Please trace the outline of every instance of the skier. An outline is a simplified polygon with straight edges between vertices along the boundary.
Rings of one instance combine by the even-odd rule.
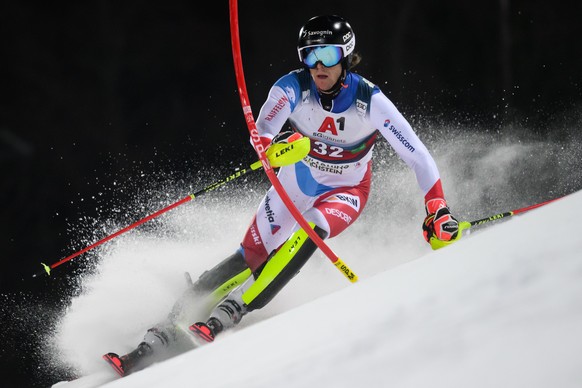
[[[302,67],[281,77],[272,87],[256,121],[257,129],[265,150],[273,144],[290,143],[307,136],[311,142],[310,153],[300,162],[279,168],[278,178],[297,207],[314,230],[323,239],[335,237],[356,221],[365,207],[369,194],[372,175],[372,155],[375,142],[379,134],[387,140],[399,156],[413,170],[424,197],[426,217],[422,225],[424,238],[435,248],[452,243],[460,237],[457,220],[452,216],[445,200],[438,169],[432,157],[406,120],[379,88],[361,76],[351,71],[361,59],[354,51],[356,39],[350,24],[336,14],[312,17],[300,30],[297,48]],[[113,352],[103,356],[122,376],[142,368],[167,355],[183,334],[179,329],[182,323],[192,324],[185,316],[204,316],[203,321],[190,326],[191,334],[209,343],[220,333],[238,324],[245,314],[265,306],[297,273],[318,247],[297,224],[272,186],[264,197],[237,251],[210,270],[203,273],[176,304],[166,321],[149,330],[135,351],[120,357]],[[282,130],[288,121],[290,128]]]

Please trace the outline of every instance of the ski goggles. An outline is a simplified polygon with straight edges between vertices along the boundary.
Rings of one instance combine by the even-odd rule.
[[[324,67],[332,67],[340,63],[344,57],[342,47],[340,46],[314,46],[301,49],[299,52],[301,60],[309,69],[314,69],[319,61]]]

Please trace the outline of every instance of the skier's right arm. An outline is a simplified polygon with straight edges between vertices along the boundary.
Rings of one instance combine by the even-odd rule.
[[[298,82],[296,77],[290,73],[281,78],[271,87],[266,100],[260,110],[256,123],[257,129],[263,145],[266,150],[273,139],[281,130],[295,107],[296,101],[294,96],[300,95]]]

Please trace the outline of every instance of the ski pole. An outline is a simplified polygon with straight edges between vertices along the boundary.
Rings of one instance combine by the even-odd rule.
[[[472,221],[463,221],[459,222],[458,235],[457,239],[449,241],[445,241],[439,240],[434,237],[430,237],[430,244],[433,250],[440,249],[447,246],[451,244],[462,237],[462,233],[466,230],[469,230],[471,227],[481,225],[490,222],[513,216],[546,205],[564,197],[559,197],[544,202],[505,212],[497,214],[484,218]]]
[[[48,265],[41,263],[43,269],[34,274],[33,278],[45,273],[50,276],[51,270],[96,247],[138,226],[143,224],[148,221],[159,216],[164,213],[194,199],[195,198],[201,195],[214,190],[248,173],[256,170],[262,167],[261,161],[256,161],[247,168],[241,169],[222,179],[192,194],[190,194],[182,199],[146,217],[120,230],[69,256],[62,259],[54,264]]]
[[[545,205],[558,200],[563,197],[559,197],[547,201],[536,204],[513,210],[497,214],[484,218],[472,221],[466,221],[460,222],[459,226],[461,230],[471,229],[471,227],[481,225],[490,222],[495,221],[523,213]]]

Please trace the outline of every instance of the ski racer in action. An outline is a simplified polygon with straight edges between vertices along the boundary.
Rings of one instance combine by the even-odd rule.
[[[281,77],[272,87],[256,121],[257,129],[265,149],[275,144],[292,143],[306,137],[310,139],[310,151],[302,161],[279,168],[278,178],[290,197],[317,234],[323,239],[335,237],[356,221],[366,205],[372,177],[372,156],[375,142],[380,135],[386,139],[399,156],[415,173],[417,182],[424,196],[426,215],[422,227],[424,238],[436,249],[460,238],[457,220],[452,216],[445,200],[438,169],[432,157],[406,120],[379,88],[351,70],[361,59],[354,51],[356,40],[350,24],[338,15],[312,17],[300,30],[297,48],[302,67]],[[170,355],[183,336],[193,336],[201,343],[212,342],[217,335],[239,323],[245,314],[264,307],[299,271],[318,247],[298,225],[272,186],[264,197],[239,247],[232,255],[201,275],[188,289],[172,310],[167,320],[148,330],[138,348],[122,357],[110,352],[103,357],[123,376]],[[179,329],[185,324],[190,332]]]

